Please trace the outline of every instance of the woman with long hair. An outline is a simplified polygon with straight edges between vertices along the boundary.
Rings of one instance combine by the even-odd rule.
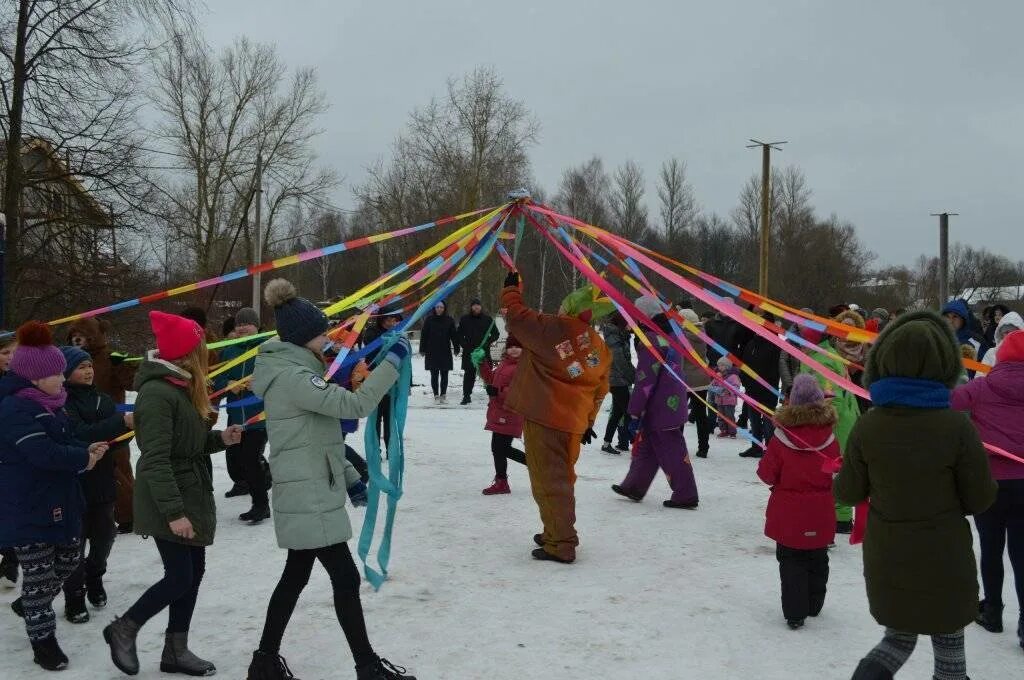
[[[113,663],[125,674],[134,675],[140,671],[135,642],[140,628],[164,608],[169,612],[160,671],[198,676],[214,675],[215,665],[196,656],[188,648],[188,635],[199,589],[205,569],[205,549],[213,543],[216,525],[210,455],[240,441],[242,427],[235,425],[224,431],[208,431],[207,424],[212,415],[206,378],[208,357],[203,331],[195,321],[156,311],[149,314],[158,350],[149,354],[136,376],[135,428],[141,456],[137,464],[134,503],[134,533],[153,537],[164,567],[164,577],[147,590],[124,614],[104,629],[104,637],[110,647]]]

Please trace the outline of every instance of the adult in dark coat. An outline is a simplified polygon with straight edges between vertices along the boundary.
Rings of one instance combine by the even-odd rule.
[[[750,336],[741,353],[742,361],[747,365],[770,385],[777,388],[780,381],[780,360],[781,352],[780,347],[749,330]],[[771,390],[745,373],[741,373],[740,377],[746,394],[771,410],[778,404],[778,396]],[[751,432],[756,438],[766,443],[771,439],[774,430],[771,416],[752,407],[749,410],[749,421]],[[743,452],[739,456],[760,458],[763,454],[763,450],[755,444]],[[774,316],[767,315],[768,322],[775,323]]]
[[[459,351],[457,332],[455,321],[447,312],[446,304],[439,300],[434,307],[433,313],[425,319],[422,329],[419,348],[421,354],[425,356],[425,367],[430,373],[432,390],[435,401],[444,401],[446,397],[449,373],[453,368],[453,353],[457,355]]]
[[[960,349],[948,323],[931,312],[913,312],[894,320],[878,338],[867,358],[863,382],[871,392],[873,408],[859,418],[847,441],[842,468],[833,484],[837,502],[852,505],[869,502],[863,552],[865,582],[871,613],[886,630],[885,638],[862,662],[853,678],[891,678],[907,660],[920,633],[932,636],[938,677],[966,677],[962,629],[974,620],[979,610],[979,592],[972,534],[965,516],[985,511],[995,501],[997,490],[980,437],[967,415],[950,409],[950,388],[958,384],[962,370]]]
[[[462,366],[464,374],[462,406],[471,403],[471,394],[476,378],[476,368],[472,362],[472,352],[483,345],[485,356],[489,356],[490,345],[499,338],[499,331],[495,326],[491,317],[483,312],[483,308],[479,299],[472,299],[470,306],[470,311],[460,319],[458,327],[458,342],[462,350]]]

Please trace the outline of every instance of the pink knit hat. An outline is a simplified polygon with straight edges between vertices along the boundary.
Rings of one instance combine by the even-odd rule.
[[[57,375],[62,375],[66,367],[66,361],[60,349],[53,345],[52,333],[48,325],[39,321],[29,321],[18,328],[16,335],[18,344],[9,366],[10,371],[27,380],[34,381]]]
[[[160,358],[166,361],[171,361],[183,358],[204,341],[204,332],[198,323],[187,318],[152,310],[149,314],[152,329],[155,337]]]

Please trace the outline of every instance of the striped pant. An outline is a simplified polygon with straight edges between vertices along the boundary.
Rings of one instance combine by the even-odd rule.
[[[52,606],[52,602],[61,589],[65,580],[75,571],[80,559],[80,541],[76,538],[72,543],[61,545],[38,543],[15,547],[23,573],[22,590],[22,600],[26,628],[30,641],[36,642],[52,636],[55,631],[55,616]]]
[[[966,662],[964,644],[964,630],[955,633],[931,635],[935,660],[934,665],[934,680],[966,680]],[[918,635],[886,628],[885,635],[881,643],[870,652],[867,657],[882,665],[891,673],[895,674],[907,661],[916,647]]]

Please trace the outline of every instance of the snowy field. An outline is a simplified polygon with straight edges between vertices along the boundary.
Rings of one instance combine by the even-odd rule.
[[[406,492],[397,518],[389,583],[377,594],[364,584],[362,598],[376,651],[415,673],[420,680],[621,679],[626,680],[847,679],[861,657],[882,634],[868,613],[858,548],[842,543],[832,551],[828,600],[822,615],[797,632],[787,628],[781,614],[774,544],[761,534],[768,489],[754,476],[755,461],[738,458],[742,443],[713,441],[710,458],[695,461],[700,492],[699,511],[663,509],[669,488],[661,475],[642,505],[615,496],[608,487],[624,476],[629,458],[600,454],[599,443],[584,450],[577,472],[579,559],[572,567],[531,559],[532,535],[540,529],[524,467],[510,463],[511,496],[484,497],[479,492],[493,477],[488,434],[482,430],[486,397],[479,386],[471,407],[434,407],[428,388],[415,386],[408,419]],[[285,553],[276,547],[271,522],[252,528],[236,520],[248,507],[248,498],[223,499],[229,484],[222,456],[214,458],[220,524],[192,628],[192,648],[217,664],[220,677],[242,679],[261,631],[267,601],[283,566]],[[58,636],[72,663],[60,678],[99,680],[121,677],[110,663],[100,630],[157,579],[162,567],[153,543],[134,536],[121,536],[115,545],[106,582],[111,604],[77,627],[63,620],[63,596],[57,599]],[[355,678],[351,658],[334,616],[328,579],[318,565],[290,625],[282,650],[295,675],[303,680]],[[1007,633],[993,636],[972,625],[966,633],[969,669],[973,680],[1023,678],[1024,655],[1011,631],[1018,614],[1009,581],[1005,588]],[[50,676],[33,664],[22,624],[7,609],[16,592],[0,592],[0,677],[4,680]],[[160,615],[140,633],[141,678],[167,677],[158,671],[165,615]],[[931,678],[930,644],[924,639],[900,678]],[[462,376],[452,374],[452,398],[457,404]],[[358,528],[363,510],[351,512]]]

